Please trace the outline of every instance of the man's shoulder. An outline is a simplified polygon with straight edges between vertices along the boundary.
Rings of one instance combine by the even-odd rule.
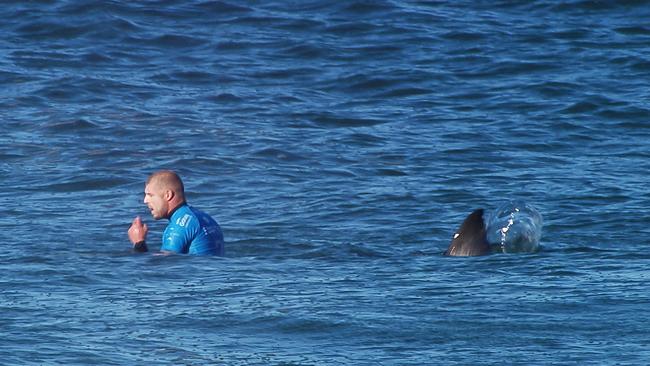
[[[189,226],[193,222],[191,221],[196,221],[196,215],[194,211],[187,205],[183,205],[176,210],[170,219],[169,225],[178,227],[185,228]]]
[[[188,206],[190,205],[186,206],[186,207],[188,211],[186,212],[190,212],[193,215],[197,217],[211,217],[209,214],[204,211],[193,206]]]
[[[198,226],[197,227],[208,225],[217,225],[216,220],[212,218],[209,214],[197,208],[188,205],[184,205],[177,210],[171,218],[170,225],[177,226],[183,228]]]
[[[191,206],[189,206],[189,208],[194,215],[194,216],[201,225],[206,226],[218,226],[218,224],[216,220],[209,214],[204,211],[201,210]]]

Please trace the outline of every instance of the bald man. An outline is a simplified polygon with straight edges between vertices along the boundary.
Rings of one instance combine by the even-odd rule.
[[[174,171],[163,170],[153,173],[146,182],[144,193],[144,202],[150,210],[154,220],[168,219],[169,223],[163,234],[161,252],[166,253],[177,253],[203,255],[224,255],[224,243],[222,231],[217,222],[207,214],[188,205],[185,200],[184,187],[181,179]],[[147,225],[143,223],[140,217],[136,217],[128,231],[129,238],[133,245],[133,249],[138,252],[147,252],[146,238],[148,231]]]

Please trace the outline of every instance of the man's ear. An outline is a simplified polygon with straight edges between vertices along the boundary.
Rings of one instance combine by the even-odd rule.
[[[173,190],[166,190],[164,194],[164,196],[167,201],[171,201],[174,197],[175,195]]]

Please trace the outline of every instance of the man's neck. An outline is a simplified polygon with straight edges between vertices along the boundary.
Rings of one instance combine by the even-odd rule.
[[[176,211],[183,206],[186,205],[186,201],[182,201],[178,203],[170,210],[170,211],[167,217],[165,218],[170,219]]]

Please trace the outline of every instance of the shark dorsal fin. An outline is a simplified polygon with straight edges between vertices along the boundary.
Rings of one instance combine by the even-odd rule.
[[[486,238],[486,231],[483,217],[484,209],[477,209],[468,215],[454,235],[445,255],[452,256],[476,256],[485,255],[490,253],[490,246]]]

